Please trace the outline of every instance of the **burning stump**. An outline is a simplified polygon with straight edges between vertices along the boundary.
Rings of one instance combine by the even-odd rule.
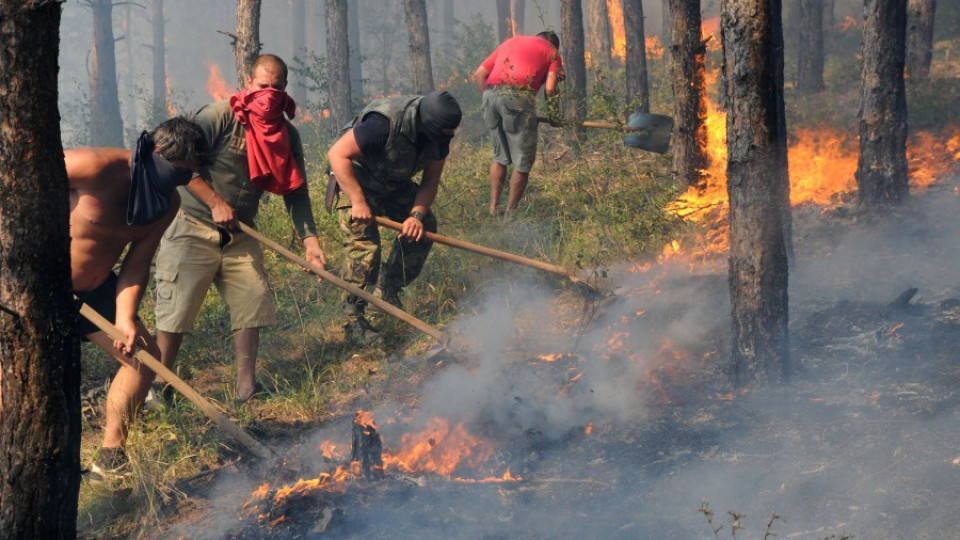
[[[368,480],[380,480],[383,476],[382,439],[373,420],[372,414],[366,411],[357,411],[352,427],[352,435],[351,462],[360,462],[364,478]]]

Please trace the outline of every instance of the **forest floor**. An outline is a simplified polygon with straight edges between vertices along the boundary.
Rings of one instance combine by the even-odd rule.
[[[639,273],[635,264],[611,271],[604,285],[612,287],[613,296],[556,295],[536,281],[517,287],[507,295],[491,293],[487,303],[451,325],[472,347],[454,354],[423,353],[391,360],[387,369],[358,355],[345,361],[371,375],[369,386],[341,398],[331,417],[308,434],[301,427],[266,421],[248,426],[284,458],[272,467],[244,460],[183,482],[155,532],[157,538],[662,538],[784,538],[937,539],[957,537],[960,525],[954,502],[960,498],[960,368],[960,281],[955,270],[960,246],[960,186],[942,182],[916,195],[902,210],[868,218],[847,207],[794,209],[794,250],[790,281],[791,375],[787,383],[732,392],[727,380],[729,318],[724,261],[683,256]],[[382,480],[355,479],[274,498],[253,499],[252,490],[266,483],[271,497],[300,478],[310,479],[344,461],[349,451],[322,458],[322,440],[350,449],[353,413],[359,409],[374,411],[386,455],[438,416],[465,428],[477,453],[450,474],[389,471]],[[452,430],[439,430],[427,440],[430,447],[443,448]],[[468,482],[506,471],[516,480],[486,483]]]

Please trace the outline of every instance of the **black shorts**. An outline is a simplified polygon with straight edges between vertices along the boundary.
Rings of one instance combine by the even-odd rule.
[[[81,304],[86,303],[102,316],[112,323],[116,318],[116,293],[118,278],[115,272],[110,272],[104,282],[92,291],[73,292],[77,299],[77,309],[80,309]],[[87,336],[100,330],[97,326],[81,315],[79,322],[78,329],[83,341],[88,341]]]

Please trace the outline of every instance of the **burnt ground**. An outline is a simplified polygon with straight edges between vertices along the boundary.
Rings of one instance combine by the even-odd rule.
[[[317,455],[317,441],[331,438],[349,446],[350,414],[330,422],[318,433],[270,443],[286,454],[285,466],[271,471],[237,468],[189,488],[185,513],[165,526],[161,537],[217,538],[652,538],[665,539],[722,538],[759,539],[772,530],[779,538],[939,539],[960,537],[960,518],[954,507],[960,496],[960,361],[960,283],[955,265],[960,244],[957,191],[944,185],[918,196],[903,210],[870,218],[848,208],[795,210],[795,248],[790,295],[791,369],[788,383],[734,392],[725,382],[727,316],[725,264],[693,265],[686,261],[641,274],[610,272],[618,296],[599,304],[568,296],[556,300],[540,284],[518,287],[505,297],[492,294],[477,303],[477,314],[457,329],[482,352],[471,356],[400,359],[393,374],[344,411],[361,407],[375,410],[386,449],[434,415],[452,419],[491,443],[495,450],[482,466],[457,470],[463,477],[476,478],[508,469],[522,481],[488,484],[464,483],[429,474],[390,474],[381,481],[352,481],[343,492],[314,492],[262,510],[288,519],[270,528],[240,511],[253,487],[267,481],[274,488],[334,467]],[[744,528],[731,535],[730,511],[740,516]],[[715,514],[710,526],[700,508],[704,501]],[[557,361],[544,362],[539,355],[563,353]]]

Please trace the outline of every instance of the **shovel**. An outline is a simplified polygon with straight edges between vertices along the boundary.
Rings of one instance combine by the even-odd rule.
[[[622,131],[631,133],[623,137],[623,142],[627,146],[662,154],[668,152],[673,125],[673,121],[671,117],[664,115],[644,113],[632,113],[626,125],[600,122],[588,121],[579,123],[552,119],[545,117],[537,117],[538,121],[555,127],[564,126],[574,126]]]

